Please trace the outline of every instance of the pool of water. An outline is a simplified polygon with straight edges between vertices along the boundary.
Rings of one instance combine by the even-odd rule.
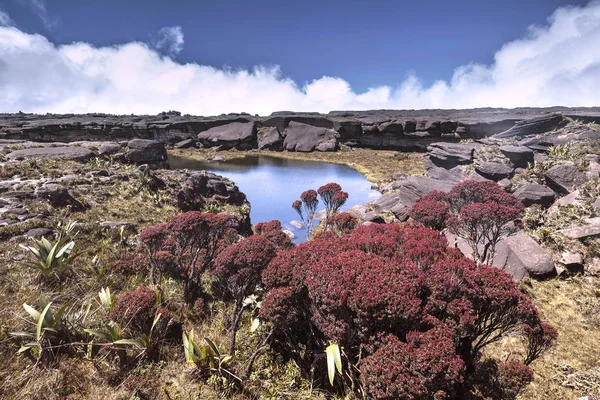
[[[278,219],[284,228],[292,231],[295,235],[295,242],[306,241],[306,235],[303,229],[299,229],[290,223],[299,219],[291,204],[298,199],[303,191],[310,189],[316,190],[325,183],[334,182],[340,184],[343,190],[349,193],[349,198],[342,210],[346,210],[353,206],[367,203],[376,199],[380,196],[379,192],[371,189],[371,183],[361,174],[355,170],[346,166],[337,164],[295,160],[264,156],[248,156],[227,161],[200,161],[177,157],[169,157],[169,163],[172,169],[206,170],[224,176],[236,183],[240,190],[246,194],[248,200],[251,204],[251,220],[253,224]]]

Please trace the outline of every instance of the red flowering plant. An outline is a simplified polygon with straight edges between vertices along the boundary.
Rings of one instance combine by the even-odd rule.
[[[273,220],[269,222],[265,222],[257,223],[254,227],[254,234],[263,236],[273,243],[278,249],[286,250],[293,246],[293,243],[288,235],[282,231],[282,227],[280,221],[276,220]]]
[[[296,211],[300,218],[302,226],[304,227],[307,233],[307,237],[310,237],[314,228],[313,226],[314,220],[314,216],[316,212],[319,202],[317,196],[317,192],[311,189],[303,192],[300,197],[301,200],[297,200],[293,202],[292,206]]]
[[[200,295],[202,274],[212,266],[213,261],[220,251],[238,238],[236,233],[231,227],[231,219],[229,215],[190,211],[174,216],[169,222],[148,227],[140,235],[140,241],[146,250],[150,267],[150,275],[151,281],[156,282],[157,271],[161,274],[165,273],[184,282],[184,298],[189,305]]]
[[[421,197],[409,212],[410,217],[416,222],[433,229],[441,230],[447,227],[450,231],[466,241],[472,249],[473,259],[480,264],[492,262],[496,251],[496,246],[500,240],[517,231],[520,226],[520,217],[524,210],[524,206],[515,196],[504,191],[497,183],[489,181],[465,181],[454,186],[449,193],[433,191]]]
[[[294,360],[304,373],[325,376],[326,363],[317,361],[331,342],[339,344],[345,372],[337,382],[336,390],[352,390],[369,398],[462,398],[493,381],[517,387],[528,380],[501,378],[499,370],[482,380],[476,379],[483,349],[509,333],[523,335],[528,355],[537,359],[553,342],[552,336],[541,320],[531,301],[517,289],[510,276],[499,269],[477,265],[454,249],[449,249],[443,235],[431,229],[397,224],[360,226],[342,237],[326,232],[315,236],[313,240],[277,254],[262,273],[262,282],[266,289],[260,316],[271,322],[274,332],[271,347],[283,356]]]
[[[296,200],[292,205],[299,215],[303,226],[306,230],[308,239],[312,237],[314,217],[319,203],[317,195],[320,197],[325,207],[325,216],[323,230],[328,230],[331,226],[331,220],[346,202],[349,196],[347,192],[343,192],[339,184],[331,182],[318,188],[316,192],[313,190],[308,190],[302,193],[301,200]]]

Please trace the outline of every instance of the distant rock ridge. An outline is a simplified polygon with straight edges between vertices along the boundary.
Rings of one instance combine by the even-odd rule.
[[[554,130],[561,127],[571,118],[586,123],[592,122],[600,123],[600,107],[582,108],[551,107],[506,109],[484,108],[467,110],[397,110],[333,111],[327,114],[285,111],[275,112],[267,117],[252,116],[248,114],[230,114],[212,117],[182,116],[177,113],[168,113],[152,116],[119,116],[104,114],[67,114],[63,115],[9,114],[0,114],[0,139],[23,140],[40,142],[117,141],[136,139],[147,139],[173,143],[191,140],[204,147],[218,146],[246,150],[260,147],[301,151],[335,151],[341,143],[352,146],[411,151],[425,151],[430,144],[436,142],[457,142],[463,139],[480,139],[495,135],[506,138],[521,138]],[[534,138],[534,143],[528,143],[532,147],[545,145],[542,139]],[[266,145],[262,136],[272,128],[278,128],[270,133]],[[293,139],[287,139],[288,132],[293,135]]]

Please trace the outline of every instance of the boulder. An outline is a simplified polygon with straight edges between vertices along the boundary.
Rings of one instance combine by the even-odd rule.
[[[127,151],[125,154],[126,159],[131,162],[139,164],[145,163],[152,164],[165,162],[167,159],[167,152],[163,143],[157,141],[144,139],[133,139],[127,143]]]
[[[82,161],[89,160],[95,155],[92,150],[82,147],[45,147],[43,148],[30,148],[14,151],[8,154],[4,157],[8,160],[39,159],[62,159]]]
[[[196,141],[193,139],[185,139],[174,144],[174,148],[183,149],[192,148],[190,147],[195,147]]]
[[[551,114],[526,120],[519,121],[511,128],[504,132],[495,135],[495,137],[501,138],[524,137],[543,133],[551,131],[557,127],[564,120],[561,114]]]
[[[177,194],[178,207],[184,211],[197,210],[202,210],[206,203],[206,199],[216,196],[230,204],[242,206],[246,201],[246,197],[238,188],[234,183],[221,176],[214,174],[201,171],[189,175],[182,184]]]
[[[585,226],[569,228],[562,229],[555,232],[554,234],[563,235],[571,239],[577,239],[579,240],[587,238],[600,237],[600,223],[594,223]]]
[[[221,146],[226,149],[236,148],[240,150],[246,150],[255,147],[257,138],[257,128],[255,122],[234,122],[229,124],[214,127],[198,134],[198,139],[203,145],[212,147],[217,146]]]
[[[463,145],[465,144],[449,143],[440,142],[442,143],[434,143],[429,145],[427,149],[431,160],[435,165],[446,168],[451,168],[458,165],[471,164],[473,161],[473,157],[476,146],[471,144]]]
[[[370,210],[364,205],[357,205],[350,208],[348,212],[363,222],[367,222],[384,223],[385,221],[375,212]]]
[[[535,183],[526,183],[519,186],[513,194],[527,207],[537,204],[545,208],[551,207],[555,199],[555,192],[546,186]]]
[[[560,258],[558,262],[564,266],[570,273],[584,273],[584,262],[583,258],[581,254],[567,251],[562,253]]]
[[[575,190],[587,181],[587,177],[571,162],[566,162],[552,167],[544,174],[547,185],[557,192],[564,194],[568,194]]]
[[[98,150],[98,154],[101,155],[111,155],[116,153],[120,151],[121,150],[121,146],[117,143],[104,143],[99,146]]]
[[[302,123],[291,121],[284,132],[285,139],[283,145],[286,150],[291,151],[309,152],[314,150],[321,143],[329,141],[337,141],[339,135],[334,130],[321,127],[317,127]]]
[[[434,179],[456,183],[459,183],[467,178],[464,172],[460,166],[455,167],[451,169],[447,169],[442,167],[439,167],[432,162],[429,157],[426,157],[424,161],[424,166],[428,177]]]
[[[329,129],[334,129],[334,121],[319,114],[284,112],[276,112],[271,114],[271,116],[266,118],[262,121],[262,125],[272,127],[277,127],[281,133],[287,128],[292,121],[318,127]]]
[[[282,139],[281,135],[277,127],[273,127],[265,131],[264,128],[258,134],[258,150],[281,150],[283,146]]]
[[[315,150],[322,152],[332,152],[337,150],[338,144],[336,139],[332,139],[325,141],[318,144],[315,148]]]
[[[371,203],[372,208],[379,214],[386,214],[391,213],[396,219],[400,221],[404,221],[408,219],[408,213],[411,208],[403,203],[402,195],[399,193],[386,193],[378,199]]]
[[[382,133],[386,133],[400,135],[402,134],[404,130],[402,122],[397,120],[393,120],[395,121],[391,121],[385,122],[383,123],[378,126],[378,130]]]
[[[516,167],[527,168],[528,164],[534,162],[534,152],[530,148],[523,146],[506,145],[499,148],[500,152],[508,158],[512,163]]]
[[[85,209],[82,203],[77,200],[68,189],[58,184],[49,183],[35,189],[35,196],[39,199],[46,200],[54,207],[61,208],[70,206],[73,210],[77,211]]]
[[[495,162],[482,162],[475,164],[475,170],[482,176],[486,178],[491,180],[498,181],[503,179],[508,178],[513,174],[514,170],[511,166],[506,164]]]
[[[55,232],[51,229],[45,228],[35,228],[27,231],[23,236],[31,238],[35,238],[38,239],[43,237],[48,238],[53,237]]]
[[[492,265],[503,270],[508,273],[516,280],[520,280],[525,277],[539,278],[543,278],[555,275],[556,273],[554,262],[551,254],[543,248],[532,238],[523,231],[517,233],[505,238],[498,243],[496,247],[496,253]]]

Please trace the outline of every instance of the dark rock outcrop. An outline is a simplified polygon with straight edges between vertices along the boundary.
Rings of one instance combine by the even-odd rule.
[[[273,127],[266,130],[263,128],[258,134],[258,150],[281,150],[283,147],[283,141],[278,127]]]
[[[69,190],[61,185],[49,183],[35,189],[35,196],[39,199],[46,200],[54,207],[60,208],[71,207],[72,210],[77,211],[85,209],[85,206],[81,202],[77,200]]]
[[[472,144],[462,145],[464,144],[450,143],[433,143],[428,147],[429,157],[434,164],[448,169],[458,165],[471,164],[473,161],[473,156],[476,146]]]
[[[528,164],[534,162],[534,152],[530,148],[523,146],[506,145],[504,146],[500,146],[499,149],[502,154],[508,158],[515,167],[527,168]]]
[[[286,150],[291,151],[309,152],[315,150],[320,143],[331,141],[337,141],[338,135],[334,130],[321,127],[317,127],[293,121],[291,121],[283,134],[285,138],[283,145]]]
[[[555,192],[546,186],[535,183],[525,183],[517,188],[514,194],[526,207],[537,204],[545,208],[551,207],[555,199]]]
[[[5,158],[9,160],[38,159],[62,159],[82,161],[88,160],[94,156],[94,152],[84,147],[44,147],[42,148],[28,148],[14,151],[7,154]]]
[[[135,139],[127,142],[127,150],[125,154],[126,159],[131,162],[141,164],[147,164],[162,163],[167,160],[167,152],[163,143],[153,140]]]
[[[544,175],[546,182],[550,188],[559,193],[568,194],[575,190],[587,181],[587,177],[571,162],[567,162],[551,167]]]
[[[236,148],[240,150],[247,150],[256,147],[257,131],[257,125],[253,122],[235,122],[224,125],[214,127],[198,134],[198,140],[204,145],[208,147],[221,146],[226,149]]]
[[[496,181],[499,181],[503,179],[511,177],[514,171],[512,167],[508,165],[503,163],[493,162],[483,162],[475,164],[475,171],[485,178]]]
[[[551,254],[543,248],[532,238],[523,231],[521,231],[500,241],[496,247],[496,253],[492,265],[503,270],[508,273],[516,280],[520,280],[526,277],[543,278],[555,275],[556,273],[554,262]]]
[[[549,115],[541,116],[539,117],[517,122],[514,127],[511,128],[494,136],[498,138],[502,138],[523,137],[548,132],[558,127],[563,120],[562,114],[551,114]]]

